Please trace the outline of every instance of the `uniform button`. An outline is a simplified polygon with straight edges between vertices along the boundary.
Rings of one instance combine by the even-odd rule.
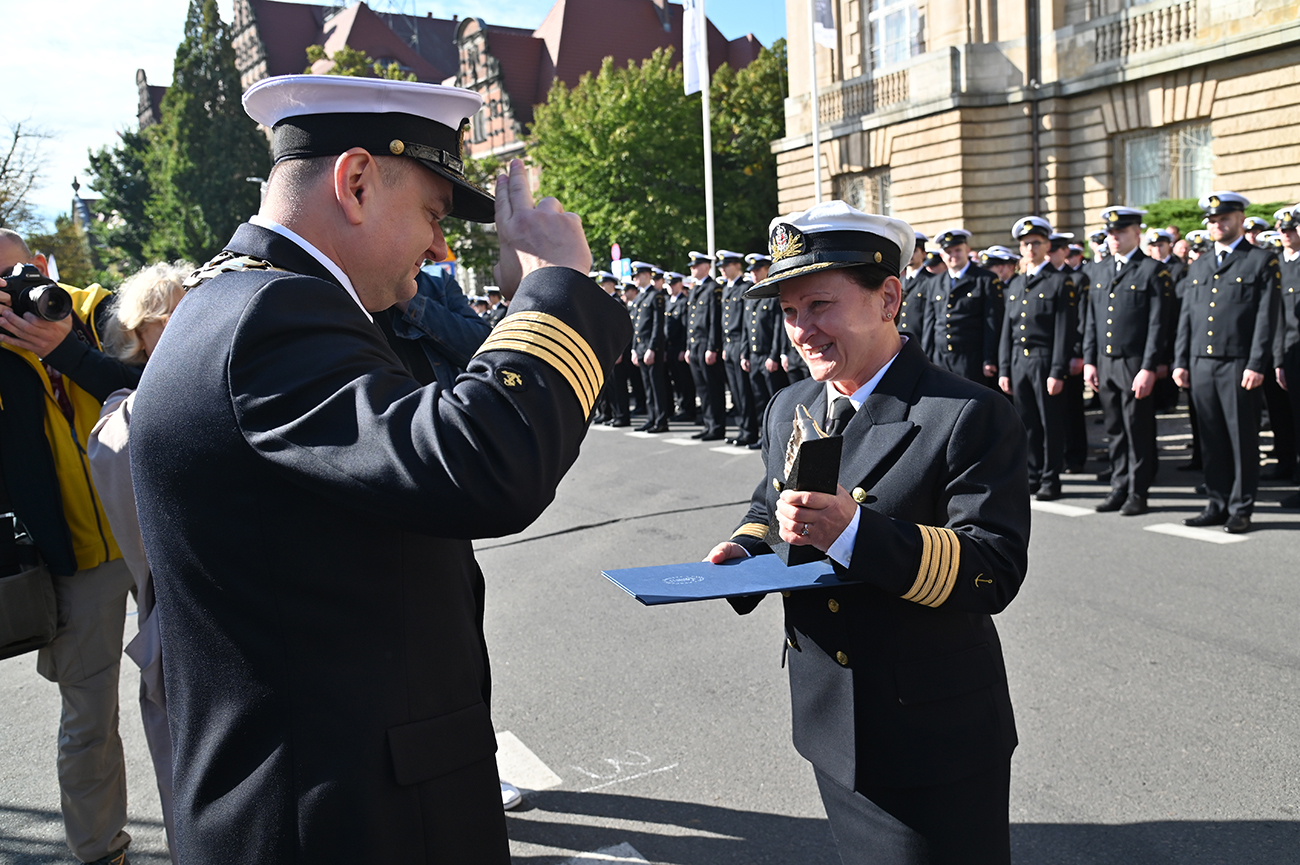
[[[847,666],[848,662],[848,656],[842,651],[837,651],[835,657],[838,663],[843,666]]]
[[[1216,306],[1216,302],[1212,302],[1208,305],[1212,308],[1213,308]]]
[[[948,345],[947,350],[951,352],[953,350],[952,346]]]
[[[1215,280],[1219,279],[1219,275],[1217,273],[1214,277]]]
[[[1026,300],[1022,300],[1022,304],[1023,304],[1027,305],[1028,301]]]
[[[788,598],[791,596],[791,592],[787,591],[786,591],[781,592],[781,593],[783,597]]]
[[[1208,331],[1207,334],[1207,336],[1213,336],[1213,331]]]
[[[1039,297],[1040,299],[1045,297],[1045,294],[1040,292]]]
[[[772,484],[774,488],[778,493],[782,491],[784,487],[782,481],[777,478],[773,478]]]
[[[1021,338],[1022,343],[1026,342],[1028,340],[1024,337]]]
[[[1028,313],[1022,312],[1021,315],[1022,318],[1026,317]]]
[[[789,638],[787,638],[787,643],[788,647],[792,649],[799,650],[799,646],[796,642]]]
[[[1111,319],[1107,319],[1107,322],[1106,322],[1108,325],[1113,323]]]
[[[1109,297],[1113,299],[1116,296],[1114,292],[1111,292],[1109,296]]]
[[[1019,326],[1021,330],[1025,330],[1026,328],[1026,326],[1022,324],[1022,325]]]
[[[1212,354],[1213,350],[1213,346],[1207,346],[1207,354]]]
[[[1107,332],[1106,335],[1109,338],[1113,337],[1111,332]]]
[[[833,598],[828,600],[828,606],[829,610],[833,613],[837,613],[840,608],[840,604]]]
[[[1213,322],[1213,316],[1209,316],[1207,320],[1210,322]]]
[[[1029,356],[1029,352],[1028,349],[1024,349],[1024,356]]]
[[[1108,311],[1113,311],[1113,306],[1108,306]]]
[[[1212,293],[1217,293],[1217,288],[1213,288],[1212,291]]]

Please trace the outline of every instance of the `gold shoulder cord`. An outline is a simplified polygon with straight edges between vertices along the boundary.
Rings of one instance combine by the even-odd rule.
[[[226,251],[219,254],[207,263],[189,275],[183,282],[183,290],[188,291],[222,273],[245,271],[272,271],[290,273],[291,271],[277,267],[262,259],[251,256],[245,256]]]

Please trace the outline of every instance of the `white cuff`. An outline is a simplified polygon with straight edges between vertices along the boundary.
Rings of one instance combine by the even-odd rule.
[[[855,508],[854,514],[849,524],[827,550],[827,555],[836,562],[847,568],[850,564],[858,530],[861,512],[860,508]]]

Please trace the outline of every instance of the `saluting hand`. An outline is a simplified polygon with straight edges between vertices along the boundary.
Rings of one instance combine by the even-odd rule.
[[[534,205],[525,167],[521,160],[515,159],[509,164],[508,173],[498,176],[496,186],[496,223],[500,246],[500,260],[495,269],[498,283],[506,300],[512,298],[522,279],[534,271],[549,266],[567,267],[585,274],[591,268],[592,256],[578,215],[564,210],[555,198],[547,197]]]

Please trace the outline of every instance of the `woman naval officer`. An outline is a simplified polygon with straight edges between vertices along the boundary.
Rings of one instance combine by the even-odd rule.
[[[1017,742],[999,638],[991,618],[1014,598],[1025,576],[1030,522],[1025,430],[1004,396],[930,364],[916,340],[900,335],[894,325],[903,290],[898,276],[913,252],[914,230],[902,220],[867,214],[836,200],[771,222],[772,271],[747,296],[779,296],[787,334],[809,366],[812,378],[792,384],[774,397],[763,418],[765,475],[755,490],[750,509],[731,539],[712,549],[708,562],[774,552],[765,539],[771,524],[783,545],[812,546],[830,556],[838,576],[861,584],[787,593],[784,600],[795,747],[812,763],[842,861],[848,863],[1008,863],[1009,760]],[[844,437],[838,489],[834,495],[785,490],[787,445],[801,405],[828,431]],[[731,599],[740,614],[751,611],[762,596]]]

